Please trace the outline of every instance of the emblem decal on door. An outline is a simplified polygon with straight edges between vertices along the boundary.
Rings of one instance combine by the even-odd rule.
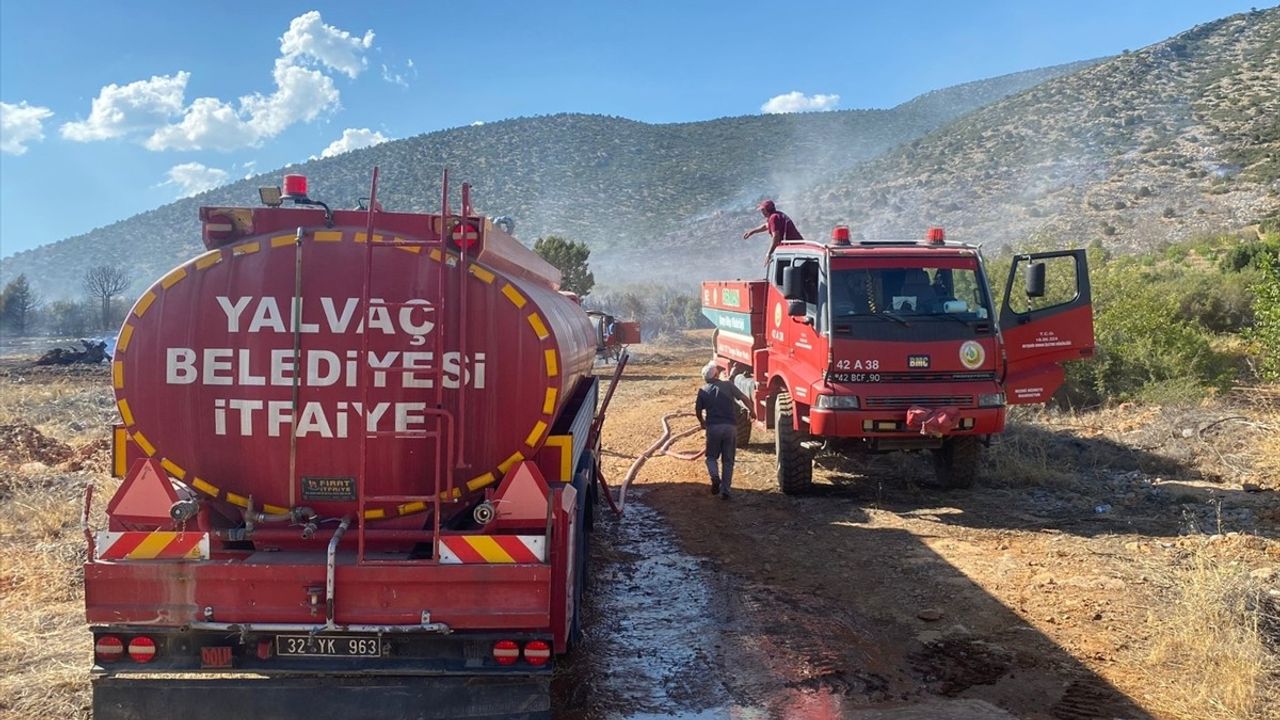
[[[961,362],[967,369],[975,369],[981,366],[985,359],[985,351],[980,343],[973,341],[967,341],[960,346],[959,357]]]

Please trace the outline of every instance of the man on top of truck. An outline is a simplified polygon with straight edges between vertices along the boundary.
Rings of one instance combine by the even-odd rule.
[[[773,240],[767,255],[772,254],[779,244],[784,241],[796,241],[804,239],[789,216],[777,210],[774,201],[766,199],[759,204],[758,208],[766,219],[761,225],[744,232],[743,239],[747,239],[756,234],[763,232],[768,232]]]

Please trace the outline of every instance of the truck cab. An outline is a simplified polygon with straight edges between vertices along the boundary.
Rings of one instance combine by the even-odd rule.
[[[973,483],[983,447],[1004,429],[1008,404],[1046,402],[1063,383],[1063,362],[1090,356],[1094,346],[1091,298],[1084,250],[1016,255],[1003,285],[993,289],[977,246],[946,241],[942,228],[932,228],[923,241],[850,241],[847,227],[834,229],[830,243],[784,242],[770,255],[764,280],[706,282],[703,286],[704,313],[717,327],[714,341],[717,363],[753,403],[744,410],[738,439],[747,439],[751,425],[775,428],[779,485],[785,493],[803,493],[811,483],[814,452],[933,450],[939,484],[963,488]]]

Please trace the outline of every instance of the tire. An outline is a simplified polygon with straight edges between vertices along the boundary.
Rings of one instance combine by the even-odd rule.
[[[775,441],[777,478],[779,487],[784,494],[791,495],[803,494],[811,489],[813,465],[811,454],[801,446],[801,434],[794,429],[792,419],[794,411],[790,393],[783,392],[778,395],[775,401]]]
[[[980,466],[982,455],[982,446],[979,438],[972,436],[962,436],[946,440],[942,448],[934,450],[935,475],[939,485],[946,489],[966,489],[974,485]]]
[[[569,646],[571,650],[577,647],[582,639],[582,605],[588,584],[589,558],[591,545],[587,524],[587,517],[591,510],[589,498],[584,496],[578,519],[578,530],[575,545],[575,563],[574,584],[571,590],[574,601],[573,615],[571,619],[569,635]]]
[[[582,605],[586,588],[586,575],[588,570],[589,541],[585,532],[580,532],[577,543],[575,565],[575,583],[572,589],[574,600],[574,606],[568,641],[570,650],[574,649],[582,642]]]
[[[573,487],[578,491],[577,525],[578,529],[575,545],[575,580],[573,588],[574,608],[570,626],[569,641],[570,649],[576,648],[582,639],[582,606],[585,594],[591,586],[590,571],[591,535],[594,529],[598,495],[596,475],[598,469],[595,453],[588,451],[583,454]]]
[[[736,422],[736,434],[735,439],[736,447],[740,448],[744,448],[748,446],[750,442],[753,427],[753,423],[749,411],[744,408],[739,407]]]

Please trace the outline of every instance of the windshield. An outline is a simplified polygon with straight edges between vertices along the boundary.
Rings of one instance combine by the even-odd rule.
[[[878,316],[897,321],[911,321],[918,318],[949,318],[969,322],[985,320],[991,317],[984,289],[975,269],[944,267],[912,267],[908,268],[863,268],[836,270],[832,279],[831,296],[831,314],[834,322],[839,323],[841,319]]]

